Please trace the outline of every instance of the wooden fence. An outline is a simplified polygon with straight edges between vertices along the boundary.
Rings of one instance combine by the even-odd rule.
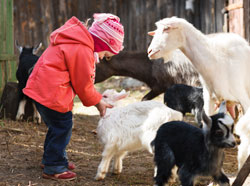
[[[14,53],[13,42],[13,8],[12,10],[13,4],[13,0],[1,0],[0,3],[0,92],[3,87],[7,81],[11,81],[15,80],[16,65]]]
[[[223,25],[227,25],[224,21],[229,16],[222,11],[230,2],[233,3],[239,0],[193,0],[193,10],[186,5],[187,0],[90,0],[15,0],[1,0],[0,15],[1,22],[0,29],[0,40],[4,32],[11,35],[22,45],[36,45],[41,42],[43,43],[43,50],[48,46],[50,33],[57,28],[64,24],[70,17],[75,16],[81,20],[85,20],[92,17],[93,13],[98,12],[109,12],[119,16],[125,29],[125,33],[124,50],[131,51],[146,51],[147,47],[151,41],[151,37],[147,35],[148,31],[155,29],[155,22],[166,17],[176,16],[185,18],[204,33],[223,32]],[[244,20],[243,29],[248,42],[250,37],[250,12],[249,10],[250,4],[249,0],[240,0],[244,1]],[[0,75],[0,92],[4,83],[9,79],[6,74],[14,74],[9,77],[13,77],[15,72],[16,63],[11,63],[12,67],[1,64]],[[6,8],[6,2],[13,2],[13,7],[14,17],[7,19],[2,15],[8,13],[12,11]],[[224,27],[224,31],[232,31],[229,29],[237,28],[238,23],[236,18],[235,23],[231,23],[231,27]],[[4,25],[10,25],[12,19],[14,19],[14,35],[10,27],[4,26],[5,32],[2,31]],[[5,41],[10,47],[11,56],[13,52],[13,37],[12,40]],[[3,49],[0,47],[0,55],[3,55]],[[16,55],[19,53],[15,50]]]
[[[119,16],[125,28],[125,50],[141,51],[145,51],[151,39],[147,34],[147,32],[155,28],[155,22],[166,17],[176,16],[185,18],[194,24],[199,29],[206,33],[222,31],[223,25],[223,15],[221,12],[225,4],[225,0],[215,1],[217,0],[195,0],[193,13],[190,9],[186,9],[186,0],[91,0],[52,0],[14,0],[15,34],[15,38],[21,43],[30,45],[34,45],[42,41],[45,47],[47,47],[49,42],[49,35],[52,31],[60,26],[68,19],[72,16],[76,16],[81,20],[85,20],[92,17],[93,13],[98,12],[109,12]]]
[[[250,2],[249,0],[245,0],[243,1],[244,11],[244,27],[245,33],[244,31],[245,35],[245,37],[249,43],[250,41]]]

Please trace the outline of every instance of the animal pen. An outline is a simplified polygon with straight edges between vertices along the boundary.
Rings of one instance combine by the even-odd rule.
[[[52,0],[1,0],[0,5],[0,90],[0,96],[6,82],[12,81],[16,82],[15,74],[17,66],[16,57],[14,49],[14,40],[18,40],[21,45],[35,46],[42,41],[45,50],[49,43],[49,35],[52,31],[60,26],[68,19],[72,16],[75,16],[82,20],[92,17],[93,13],[98,12],[108,12],[116,14],[120,17],[125,29],[125,42],[124,40],[125,51],[146,51],[147,47],[151,40],[150,36],[147,36],[147,32],[155,29],[154,23],[159,20],[166,17],[176,16],[181,17],[186,19],[202,32],[207,34],[215,32],[235,32],[246,38],[247,41],[250,41],[250,0],[196,0],[192,1],[176,0],[127,0],[91,0]],[[250,156],[240,172],[233,185],[234,186],[242,185],[250,171]],[[186,2],[193,2],[193,6],[189,6]]]

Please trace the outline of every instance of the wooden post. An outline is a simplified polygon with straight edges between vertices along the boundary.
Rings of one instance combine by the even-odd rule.
[[[2,119],[8,118],[14,120],[15,120],[18,107],[18,83],[12,82],[7,82],[5,85],[2,95],[0,103],[0,118],[4,118]]]
[[[18,83],[14,82],[7,82],[5,85],[2,96],[0,102],[0,119],[7,119],[16,120],[16,116],[19,104],[18,85]],[[25,113],[22,120],[27,121],[33,120],[33,112],[34,112],[31,99],[27,99],[27,102],[25,106]]]
[[[243,0],[229,0],[229,5],[225,8],[229,13],[229,32],[231,32],[236,33],[240,35],[244,38],[245,37],[244,26],[244,18],[243,12],[244,14],[243,7]]]
[[[250,156],[249,154],[248,158],[241,169],[240,170],[235,180],[232,185],[233,186],[242,186],[246,179],[250,173]]]
[[[13,28],[13,0],[1,0],[0,3],[0,55],[0,92],[1,92],[4,86],[7,81],[12,81],[16,80],[15,71],[16,73],[16,66],[17,66],[15,62],[16,61],[16,57],[14,54],[14,50],[13,33],[14,29]]]

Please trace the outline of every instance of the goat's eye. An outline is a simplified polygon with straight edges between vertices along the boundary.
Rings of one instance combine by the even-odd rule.
[[[224,135],[223,131],[222,130],[219,130],[215,131],[215,136],[218,137],[223,137]]]
[[[163,32],[168,32],[170,28],[171,27],[164,27]]]
[[[106,61],[110,61],[112,57],[105,57]]]
[[[107,96],[105,95],[103,95],[103,98],[107,98]]]

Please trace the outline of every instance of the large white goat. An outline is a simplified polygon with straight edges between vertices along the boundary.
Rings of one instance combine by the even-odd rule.
[[[148,55],[150,59],[155,59],[169,56],[176,49],[180,49],[190,60],[200,74],[202,78],[204,102],[204,109],[210,116],[212,113],[214,102],[212,98],[214,94],[218,100],[227,100],[240,103],[242,106],[245,114],[241,118],[236,126],[236,132],[240,131],[239,136],[248,136],[247,141],[243,142],[239,147],[238,160],[239,169],[245,161],[247,156],[250,152],[250,139],[249,130],[245,130],[249,125],[247,121],[250,121],[250,111],[248,111],[250,104],[250,77],[249,73],[250,65],[250,48],[248,43],[243,38],[236,34],[230,33],[220,33],[209,35],[205,35],[198,30],[184,19],[173,17],[171,18],[166,18],[157,22],[156,21],[157,30],[148,33],[155,36],[154,37],[148,49]],[[248,148],[248,154],[244,155],[243,151],[247,151]]]
[[[145,149],[152,153],[151,145],[150,144],[155,137],[157,129],[164,123],[168,121],[179,120],[183,119],[182,113],[169,108],[162,103],[154,100],[149,100],[151,101],[146,101],[133,103],[123,107],[115,107],[111,109],[108,109],[104,117],[101,118],[98,124],[97,131],[98,136],[100,140],[104,145],[104,149],[102,155],[102,159],[99,165],[97,173],[95,179],[100,180],[104,179],[108,170],[111,159],[114,157],[114,161],[113,170],[115,174],[121,173],[122,169],[122,161],[126,154],[129,152],[141,149]],[[124,91],[118,94],[116,91],[112,90],[108,90],[103,93],[103,99],[107,102],[113,104],[117,100],[121,98],[125,93]],[[117,93],[120,98],[118,99],[116,95]]]

